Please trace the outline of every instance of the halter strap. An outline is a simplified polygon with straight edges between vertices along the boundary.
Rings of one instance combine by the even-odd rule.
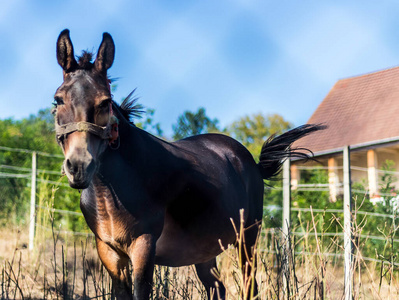
[[[59,125],[56,121],[55,124],[55,129],[57,141],[59,143],[69,134],[77,131],[80,132],[88,132],[93,134],[105,140],[109,140],[110,143],[114,142],[118,137],[118,119],[114,116],[112,108],[112,103],[110,103],[110,118],[108,124],[105,126],[100,126],[93,123],[83,121],[79,122],[68,123],[63,125]]]
[[[112,137],[111,134],[111,126],[108,125],[103,127],[89,122],[77,122],[73,123],[70,123],[62,125],[55,124],[55,128],[57,139],[58,140],[60,140],[67,135],[76,131],[81,132],[88,132],[93,134],[96,135],[102,139],[109,139]]]

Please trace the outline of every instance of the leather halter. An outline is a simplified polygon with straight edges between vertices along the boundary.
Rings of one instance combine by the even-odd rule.
[[[58,122],[55,122],[55,129],[57,141],[60,145],[62,141],[69,134],[77,131],[80,132],[88,132],[95,135],[104,140],[109,140],[109,144],[111,144],[118,139],[118,119],[114,116],[112,108],[112,102],[110,102],[110,106],[109,110],[110,116],[108,124],[105,126],[100,126],[93,123],[87,122],[81,121],[83,122],[78,122],[68,123],[63,125],[59,125]]]

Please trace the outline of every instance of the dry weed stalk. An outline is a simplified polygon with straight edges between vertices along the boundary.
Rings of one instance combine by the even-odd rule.
[[[220,272],[214,271],[214,275],[226,285],[226,299],[244,299],[249,290],[249,299],[341,299],[343,295],[342,274],[343,274],[342,261],[333,257],[343,250],[338,233],[331,237],[324,234],[334,220],[342,227],[341,220],[335,216],[329,221],[325,219],[325,213],[317,215],[311,210],[311,222],[299,222],[298,229],[304,233],[299,239],[290,229],[287,236],[282,235],[279,230],[263,229],[258,237],[253,254],[255,258],[247,263],[241,259],[250,253],[245,253],[245,233],[242,211],[239,228],[235,228],[238,243],[236,248],[232,247],[225,248],[221,245],[223,252],[218,261]],[[51,235],[38,230],[36,245],[36,252],[30,253],[21,246],[24,242],[21,234],[17,234],[15,245],[8,258],[2,263],[0,275],[0,299],[94,299],[112,299],[111,282],[107,273],[98,260],[92,239],[71,243],[58,231],[53,215],[45,216],[50,211],[40,212],[51,224],[52,228]],[[363,202],[353,212],[353,231],[354,259],[353,266],[355,274],[354,299],[384,298],[395,299],[399,293],[398,273],[393,252],[389,255],[378,254],[377,258],[382,259],[382,263],[377,262],[369,263],[362,255],[362,248],[369,239],[362,239],[361,235],[367,222],[367,217],[359,218],[357,213]],[[206,294],[192,267],[180,268],[170,268],[156,266],[154,274],[154,287],[151,299],[206,299]],[[388,246],[392,248],[396,227],[385,229]],[[259,289],[259,295],[250,294],[256,279]],[[217,289],[212,296],[216,300],[220,298]]]

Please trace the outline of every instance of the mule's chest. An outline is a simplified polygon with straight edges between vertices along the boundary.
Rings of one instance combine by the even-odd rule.
[[[131,243],[131,237],[135,235],[136,227],[137,222],[133,216],[107,187],[99,187],[95,188],[91,187],[83,192],[81,198],[81,209],[88,225],[96,236],[106,243],[118,248],[122,245],[125,246]]]
[[[142,201],[143,197],[136,197],[133,195],[129,198],[119,198],[117,193],[106,186],[92,186],[82,192],[81,201],[81,209],[88,225],[95,235],[104,242],[118,249],[124,250],[139,236],[145,233],[152,233],[159,236],[163,226],[163,210],[145,203],[149,201]]]

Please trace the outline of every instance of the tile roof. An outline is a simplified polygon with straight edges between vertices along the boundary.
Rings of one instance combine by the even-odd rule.
[[[295,143],[293,147],[298,147],[303,146],[312,150],[316,155],[349,145],[355,145],[399,137],[399,67],[393,68],[360,76],[339,80],[334,86],[316,110],[308,121],[308,123],[323,123],[327,125],[328,129],[312,134]]]

